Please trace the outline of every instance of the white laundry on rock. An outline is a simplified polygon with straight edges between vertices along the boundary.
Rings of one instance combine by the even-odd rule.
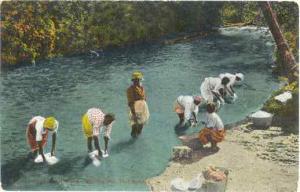
[[[292,95],[290,91],[287,91],[283,93],[274,97],[275,100],[279,101],[284,104],[289,100],[292,99]]]

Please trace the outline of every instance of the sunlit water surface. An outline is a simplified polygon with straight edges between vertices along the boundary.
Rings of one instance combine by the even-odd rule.
[[[147,45],[106,51],[97,58],[92,58],[88,56],[66,57],[41,62],[34,66],[23,67],[1,73],[0,121],[1,125],[1,149],[2,185],[9,190],[148,190],[144,180],[159,174],[164,170],[170,158],[172,147],[180,143],[176,136],[174,129],[178,119],[173,110],[173,104],[176,96],[198,94],[201,82],[205,77],[216,76],[222,72],[241,72],[245,74],[245,82],[248,86],[236,87],[238,99],[234,104],[226,104],[219,113],[225,123],[231,123],[242,119],[250,113],[260,108],[272,91],[278,87],[278,83],[271,73],[272,53],[274,45],[268,30],[247,27],[221,29],[219,35],[214,35],[191,42],[168,45]],[[38,165],[26,160],[29,149],[26,142],[25,133],[26,123],[35,115],[49,116],[54,115],[60,122],[57,143],[57,152],[60,162],[53,166]],[[110,157],[102,161],[101,166],[96,168],[91,164],[86,163],[87,148],[86,141],[81,128],[81,116],[89,107],[100,107],[103,111],[115,113],[117,119],[114,125],[109,145]],[[149,123],[144,127],[143,134],[135,141],[131,140],[127,111],[126,89],[130,84],[130,74],[135,70],[141,70],[145,76],[144,86],[147,92],[149,108],[151,115]],[[195,128],[190,128],[186,133],[198,132],[202,126]],[[205,116],[203,111],[199,113],[200,120]]]

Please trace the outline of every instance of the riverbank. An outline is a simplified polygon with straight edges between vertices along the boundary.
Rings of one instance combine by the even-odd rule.
[[[227,168],[229,173],[226,191],[231,191],[235,192],[242,191],[250,191],[254,192],[269,191],[297,191],[298,171],[298,135],[290,134],[285,134],[280,127],[271,127],[266,130],[258,130],[249,123],[243,123],[234,127],[226,132],[226,140],[219,144],[220,149],[217,153],[212,153],[205,149],[194,150],[191,160],[178,162],[172,161],[166,169],[161,175],[145,180],[151,191],[170,191],[170,182],[177,177],[180,177],[187,181],[192,179],[210,165]],[[183,141],[184,146],[192,143],[198,135],[192,135],[187,141]]]

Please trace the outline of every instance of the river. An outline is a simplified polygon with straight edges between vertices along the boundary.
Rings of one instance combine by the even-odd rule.
[[[272,54],[274,47],[274,43],[270,34],[265,28],[245,27],[241,28],[221,28],[220,33],[208,36],[191,42],[187,42],[170,45],[140,45],[127,48],[118,48],[104,51],[99,57],[92,58],[88,56],[63,57],[39,62],[34,66],[27,66],[1,72],[0,83],[1,166],[2,186],[8,190],[148,190],[144,179],[160,174],[168,164],[173,146],[179,144],[174,128],[179,120],[173,110],[174,100],[180,95],[190,95],[199,94],[201,81],[206,77],[215,76],[223,72],[242,72],[245,76],[244,83],[248,85],[235,88],[238,98],[234,104],[226,104],[218,113],[225,123],[231,123],[242,119],[247,115],[259,109],[263,103],[278,86],[278,81],[271,75]],[[54,115],[60,123],[57,141],[57,155],[61,161],[54,166],[36,165],[26,159],[29,149],[26,142],[25,133],[26,124],[35,115],[47,116]],[[91,164],[86,163],[87,150],[86,141],[81,128],[81,117],[90,107],[100,107],[105,112],[113,112],[116,116],[116,121],[113,127],[109,148],[110,156],[103,160],[100,167],[95,167]],[[126,89],[130,84],[131,73],[135,70],[140,70],[145,74],[143,84],[146,89],[150,114],[150,122],[145,126],[141,137],[134,141],[130,137],[130,126],[128,122],[127,108]],[[201,125],[196,128],[190,128],[186,133],[199,132]],[[201,111],[198,116],[202,120],[205,112]],[[103,138],[100,145],[103,146]]]

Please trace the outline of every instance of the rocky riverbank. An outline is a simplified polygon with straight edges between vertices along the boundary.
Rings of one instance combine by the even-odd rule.
[[[212,152],[205,146],[202,148],[195,148],[197,135],[189,136],[182,140],[183,144],[194,148],[191,159],[176,161],[171,161],[169,165],[161,175],[151,178],[146,181],[151,191],[170,191],[170,182],[175,178],[180,177],[187,181],[193,179],[207,167],[211,165],[223,167],[229,170],[228,180],[227,184],[226,191],[255,191],[259,192],[264,191],[297,191],[298,171],[298,150],[298,135],[283,133],[281,127],[271,127],[266,130],[261,130],[257,129],[249,122],[236,125],[226,132],[226,140],[219,144],[220,150],[217,152]]]

